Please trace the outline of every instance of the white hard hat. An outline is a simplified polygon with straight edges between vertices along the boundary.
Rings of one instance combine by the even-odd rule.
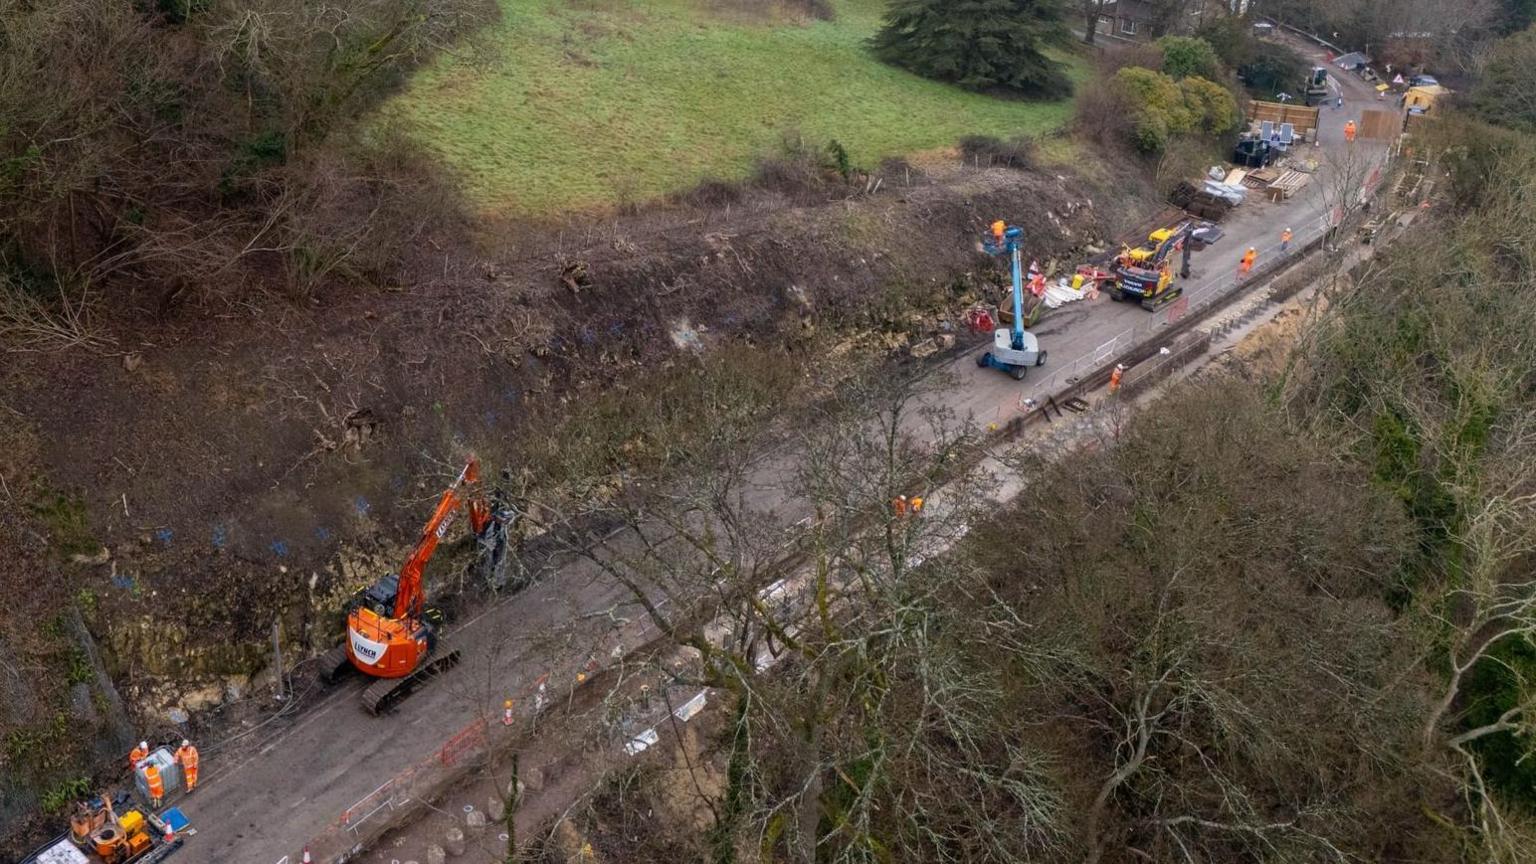
[[[191,745],[188,739],[183,739],[181,742],[181,747],[187,747]]]
[[[139,749],[148,751],[147,741],[141,741],[139,744]]]

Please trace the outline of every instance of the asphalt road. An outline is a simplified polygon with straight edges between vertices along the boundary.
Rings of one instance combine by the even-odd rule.
[[[298,862],[302,847],[316,837],[334,837],[342,814],[409,765],[440,752],[445,742],[478,718],[498,715],[501,699],[526,694],[541,675],[571,681],[586,663],[607,663],[617,647],[639,644],[644,635],[638,614],[624,627],[608,612],[628,600],[626,589],[602,578],[593,566],[576,560],[552,569],[536,586],[453,627],[452,638],[465,655],[464,664],[409,698],[389,717],[370,717],[357,705],[358,680],[325,693],[304,695],[299,709],[204,755],[204,785],[180,805],[198,830],[176,858],[181,864]],[[943,404],[984,424],[1004,421],[1019,413],[1021,399],[1057,390],[1076,369],[1086,370],[1117,336],[1123,351],[1132,335],[1155,327],[1168,316],[1101,298],[1058,308],[1035,328],[1050,360],[1021,383],[993,370],[976,368],[973,351],[949,363],[958,385],[944,390]],[[1228,217],[1222,242],[1195,255],[1187,292],[1193,296],[1228,285],[1247,246],[1258,247],[1261,265],[1277,253],[1281,229],[1293,227],[1297,247],[1321,233],[1325,208],[1321,174],[1292,200],[1278,204],[1251,198]],[[1323,108],[1320,152],[1325,161],[1344,152],[1343,123],[1365,108],[1382,107],[1363,82],[1345,77],[1345,109]],[[789,475],[788,462],[766,461],[758,494],[767,501],[783,492],[772,477]],[[1354,145],[1379,156],[1384,147],[1361,142]],[[793,504],[782,508],[786,521],[793,522]]]

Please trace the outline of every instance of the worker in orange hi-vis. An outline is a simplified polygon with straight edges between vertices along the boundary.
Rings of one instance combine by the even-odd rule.
[[[141,761],[148,757],[149,751],[146,741],[142,741],[130,752],[129,759],[129,763],[130,771],[134,770]]]
[[[1344,131],[1346,142],[1351,143],[1355,141],[1357,132],[1355,122],[1351,120],[1345,124]]]
[[[186,786],[186,791],[190,794],[195,788],[197,784],[199,754],[196,748],[188,740],[184,739],[175,754],[175,762],[181,766]]]
[[[1118,392],[1125,372],[1125,366],[1122,364],[1117,364],[1110,377],[1109,384],[1109,390],[1110,394],[1114,394]]]
[[[999,220],[992,223],[991,228],[995,241],[1000,245],[1002,244],[1005,236],[1007,226],[1005,221]]]
[[[892,506],[894,514],[898,517],[903,517],[907,514],[908,508],[908,501],[906,495],[901,495],[892,500]]]
[[[153,763],[145,767],[145,778],[152,809],[157,809],[162,806],[164,795],[164,785],[159,769]]]
[[[1282,253],[1287,252],[1290,244],[1293,238],[1293,231],[1288,227],[1281,233],[1281,249]]]
[[[1240,264],[1239,273],[1240,278],[1248,276],[1252,269],[1256,260],[1257,254],[1255,247],[1249,247],[1242,257]]]
[[[921,513],[925,502],[921,496],[914,496],[910,501],[910,507],[913,515],[917,515]]]

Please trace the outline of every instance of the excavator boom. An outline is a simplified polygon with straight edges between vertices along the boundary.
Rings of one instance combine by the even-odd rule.
[[[416,617],[420,615],[424,605],[423,572],[465,498],[464,490],[478,481],[479,463],[475,457],[471,457],[458,477],[444,492],[436,508],[424,527],[420,539],[401,569],[393,614],[396,619]],[[477,511],[485,509],[483,503],[475,501],[480,507],[471,506],[471,520],[479,522]]]

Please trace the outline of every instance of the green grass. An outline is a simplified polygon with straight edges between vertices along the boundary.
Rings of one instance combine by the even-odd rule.
[[[950,146],[963,134],[1037,134],[1056,128],[1070,116],[1071,104],[1008,101],[961,91],[878,63],[863,44],[877,28],[885,0],[835,0],[836,21],[809,22],[721,9],[769,7],[767,0],[501,0],[504,17],[486,36],[492,45],[490,63],[451,58],[419,73],[385,109],[454,172],[473,205],[489,211],[530,215],[640,201],[688,187],[709,176],[733,179],[747,175],[754,161],[793,134],[818,147],[835,138],[847,148],[856,166],[871,166],[884,157]],[[1084,69],[1073,60],[1074,78]]]

